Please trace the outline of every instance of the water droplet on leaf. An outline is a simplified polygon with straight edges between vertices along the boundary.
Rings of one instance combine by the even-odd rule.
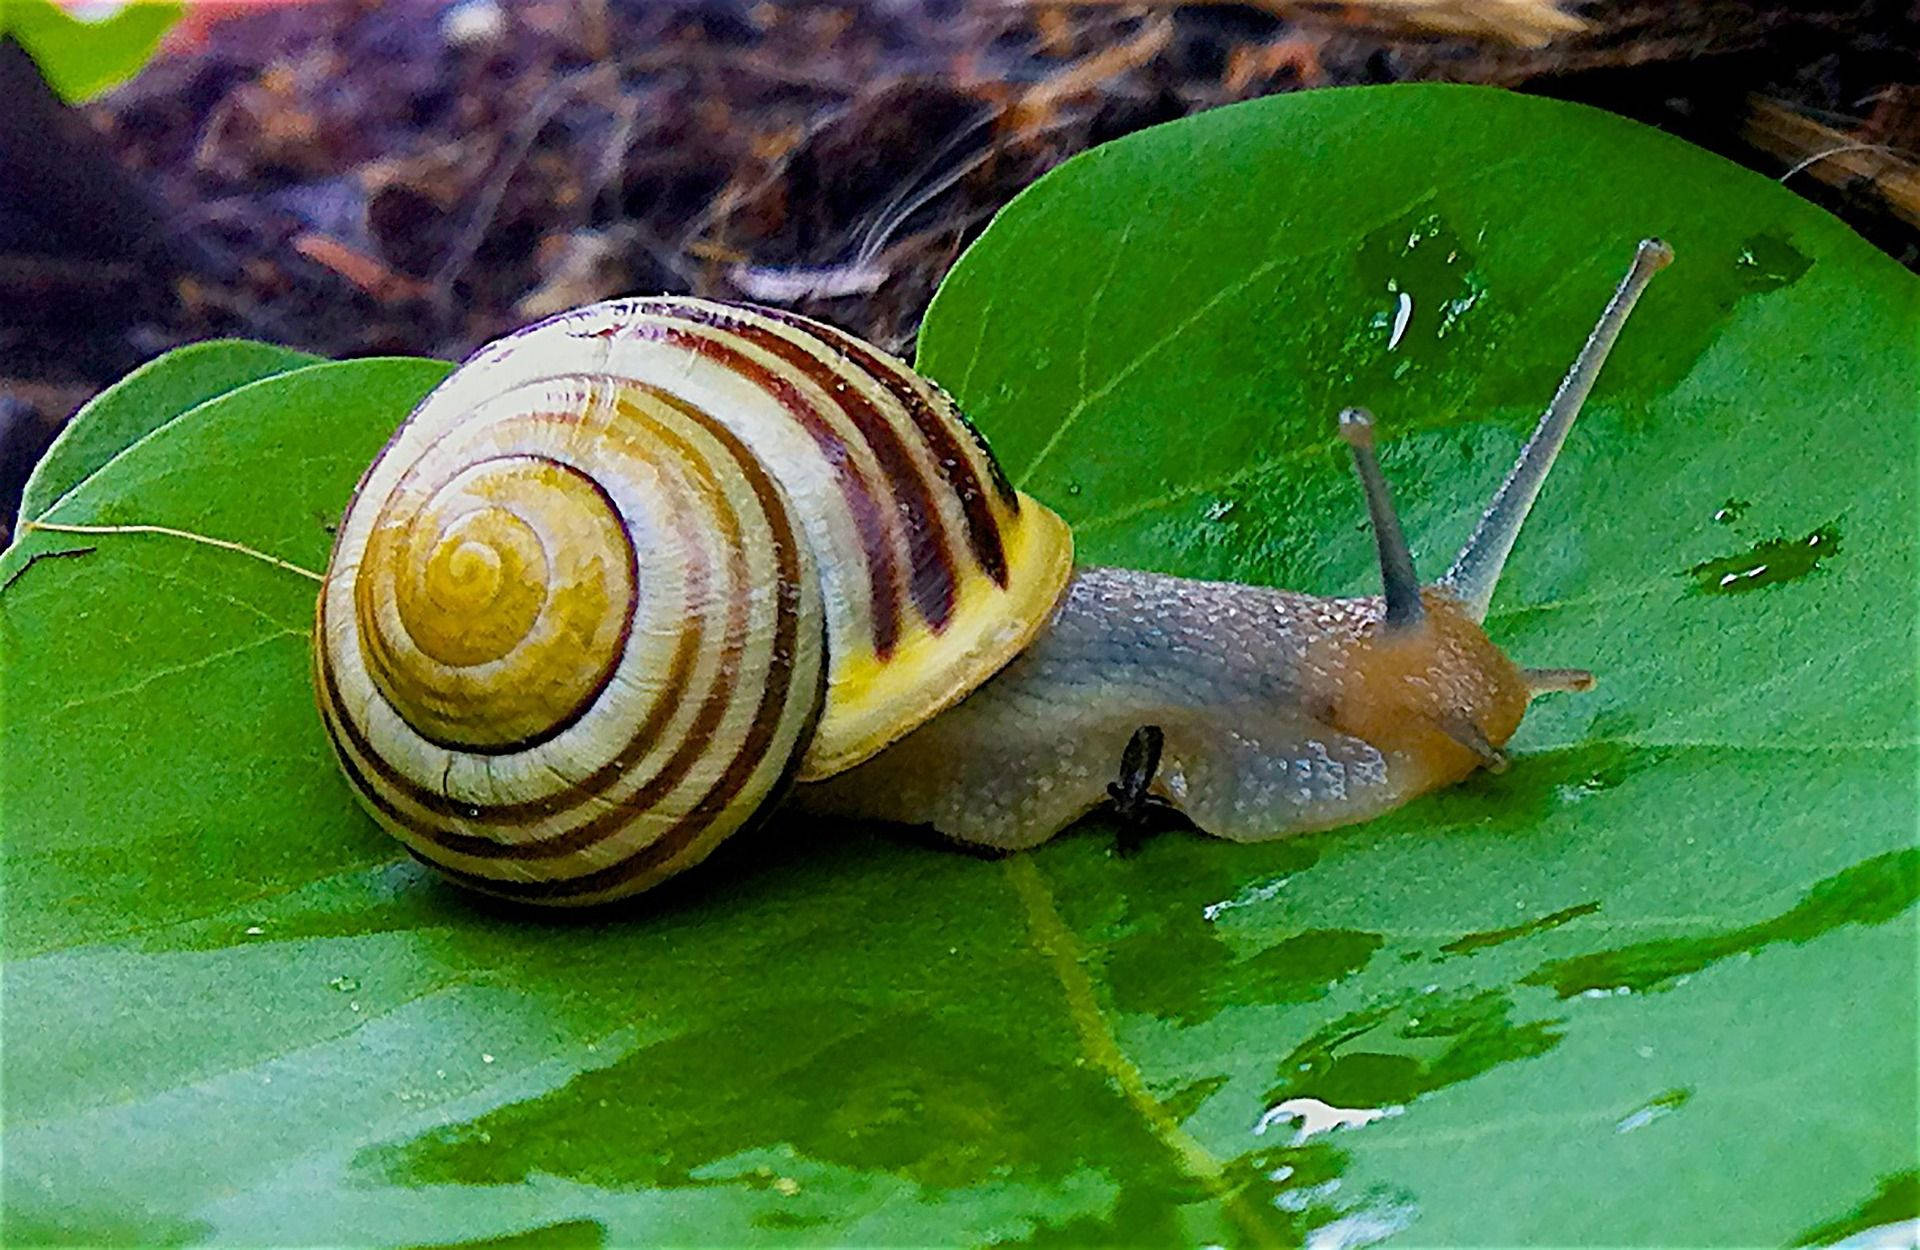
[[[1735,269],[1742,286],[1751,292],[1764,292],[1779,289],[1798,281],[1812,267],[1813,261],[1795,248],[1782,233],[1764,232],[1743,240],[1735,261]]]
[[[1298,1145],[1321,1133],[1335,1130],[1361,1127],[1382,1119],[1395,1117],[1404,1113],[1404,1106],[1393,1105],[1377,1108],[1344,1108],[1333,1106],[1317,1098],[1290,1098],[1265,1111],[1253,1131],[1257,1135],[1264,1135],[1270,1128],[1285,1122],[1295,1122],[1297,1126],[1291,1144]]]
[[[1799,579],[1818,568],[1824,560],[1839,553],[1840,547],[1838,530],[1830,524],[1797,539],[1781,538],[1755,544],[1745,551],[1703,562],[1689,568],[1686,573],[1694,578],[1697,589],[1711,593],[1737,593]]]
[[[1621,1119],[1616,1125],[1616,1132],[1624,1134],[1644,1127],[1676,1111],[1691,1098],[1691,1090],[1684,1088],[1676,1088],[1662,1093]]]

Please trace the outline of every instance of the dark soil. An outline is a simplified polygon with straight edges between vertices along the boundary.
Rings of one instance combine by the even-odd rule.
[[[15,46],[0,44],[0,518],[11,518],[25,474],[63,421],[89,395],[144,360],[182,342],[225,334],[269,339],[334,356],[397,352],[457,357],[510,327],[565,307],[624,292],[684,292],[788,304],[905,351],[938,278],[997,208],[1053,165],[1099,141],[1241,98],[1324,85],[1421,79],[1485,82],[1596,104],[1668,129],[1773,176],[1829,150],[1789,180],[1909,266],[1920,264],[1920,10],[1904,3],[1592,3],[1569,6],[1589,28],[1540,48],[1367,27],[1365,6],[1316,5],[1309,21],[1234,5],[1061,6],[1006,0],[875,0],[861,5],[765,0],[336,0],[192,21],[135,82],[78,112],[58,106]]]

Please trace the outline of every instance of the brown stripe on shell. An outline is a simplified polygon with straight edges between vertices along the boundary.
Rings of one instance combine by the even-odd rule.
[[[937,384],[929,383],[938,391],[988,467],[996,492],[1008,510],[1018,515],[1020,509],[1020,495],[982,433],[973,421],[947,392]]]
[[[343,728],[357,751],[387,785],[424,810],[443,816],[483,816],[491,824],[510,827],[531,824],[576,807],[614,787],[649,750],[677,712],[692,678],[705,635],[704,623],[699,615],[688,611],[669,664],[665,688],[649,714],[617,754],[586,777],[573,782],[567,792],[511,804],[481,805],[458,801],[427,788],[395,768],[375,751],[351,720],[343,716]],[[704,598],[710,579],[700,535],[685,509],[676,513],[681,545],[690,563],[690,598]],[[493,853],[503,844],[447,828],[407,822],[419,834],[468,855]],[[679,453],[682,461],[697,471],[703,468],[698,452],[670,429],[625,406],[621,412],[646,422],[650,435]],[[723,543],[738,544],[738,519],[729,508],[718,510]],[[705,474],[707,492],[724,501],[724,494],[710,474]],[[338,688],[329,670],[325,689],[336,703],[340,702]]]
[[[778,310],[765,309],[762,314],[816,336],[884,385],[910,416],[951,489],[960,502],[967,524],[969,545],[980,568],[1000,586],[1008,586],[1009,573],[999,529],[971,462],[940,412],[936,410],[912,379],[860,340],[833,327]],[[1019,511],[1018,496],[988,446],[955,405],[950,410],[968,432],[987,465],[1004,504],[1015,513]]]
[[[370,782],[366,774],[343,744],[342,733],[352,740],[351,721],[332,703],[322,703],[322,721],[337,759],[351,786],[359,797],[394,824],[417,834],[424,832],[416,819],[398,807]],[[373,757],[361,751],[360,757],[371,763],[378,763]]]
[[[614,868],[662,850],[634,873],[664,861],[696,839],[715,813],[725,809],[759,764],[778,729],[792,674],[791,660],[799,615],[800,569],[794,533],[776,489],[747,448],[720,423],[676,397],[649,388],[649,392],[707,430],[735,458],[773,529],[781,599],[766,686],[744,742],[725,770],[699,802],[668,831]],[[423,823],[401,811],[369,784],[334,738],[336,749],[357,789],[394,822],[439,847],[470,857],[515,861],[546,859],[575,854],[606,839],[676,786],[708,746],[732,699],[736,668],[724,665],[717,683],[666,765],[637,792],[595,817],[562,833],[524,843],[506,843]],[[419,806],[445,814],[473,815],[476,807],[424,789],[376,756],[348,717],[340,716],[341,727],[357,754]],[[477,808],[481,818],[497,824],[520,823],[550,815],[555,808],[551,797],[526,803]],[[435,862],[435,867],[477,887],[518,896],[523,888],[555,885],[601,875],[521,884],[462,872]],[[567,794],[569,808],[618,781],[632,761],[617,757],[587,780],[607,782],[590,793],[580,784]],[[736,577],[744,584],[746,575],[736,517],[725,509],[726,549],[736,554]],[[745,597],[736,595],[730,604],[728,637],[744,633]],[[647,421],[655,434],[692,451],[677,435],[625,405],[622,413]],[[811,735],[800,734],[786,768],[796,770]],[[338,688],[328,671],[325,690],[331,703],[340,704]],[[539,891],[526,897],[595,892],[585,889]],[[809,716],[816,720],[825,695],[822,685]],[[684,631],[675,664],[690,651]]]
[[[443,445],[457,440],[472,433],[471,427],[462,423],[454,423],[436,433],[416,451],[413,461],[403,470],[376,511],[378,515],[385,515],[394,494],[412,477],[420,463],[440,452]],[[374,623],[363,610],[363,600],[359,590],[360,581],[356,578],[354,599],[356,627],[363,646],[378,652],[383,662],[390,666],[397,666],[397,661],[382,632],[372,627]],[[598,490],[615,515],[620,518],[623,532],[627,530],[625,518],[592,478],[575,467],[532,452],[515,452],[490,457],[476,463],[519,457],[547,460],[579,475]],[[581,422],[582,412],[563,409],[548,410],[521,414],[516,420],[535,423],[544,421],[575,425]],[[379,459],[365,472],[343,517],[352,515],[360,505],[361,489],[379,463]],[[408,430],[408,425],[413,419],[411,414],[383,446],[380,457],[384,458]],[[627,544],[630,557],[630,584],[638,595],[637,558],[629,540]],[[522,387],[572,380],[568,375],[523,382]],[[630,594],[629,602],[630,612],[621,640],[623,648],[630,635],[631,611],[637,604]],[[365,570],[366,548],[372,544],[371,533],[361,548],[361,571]],[[479,355],[498,348],[499,343],[482,348],[473,356],[469,357],[467,363],[473,363]],[[375,690],[390,707],[394,706],[375,682]],[[411,729],[419,730],[396,707],[395,710]],[[467,747],[436,743],[446,749],[465,751]],[[332,577],[331,563],[327,575],[329,582]],[[458,471],[462,471],[471,466],[461,465]],[[580,377],[586,381],[591,385],[591,378]],[[616,664],[619,652],[614,652]],[[433,741],[421,733],[423,739]]]
[[[713,815],[727,807],[760,764],[777,731],[792,676],[791,662],[799,618],[800,570],[794,532],[782,508],[767,513],[774,535],[780,590],[780,602],[767,680],[746,741],[708,791],[673,827],[626,858],[579,876],[529,881],[505,881],[434,865],[463,883],[507,898],[554,899],[601,893],[652,870],[663,868],[703,833]],[[700,421],[737,457],[757,497],[775,489],[743,444],[710,417],[672,396],[656,393],[692,419]],[[616,808],[563,837],[593,829],[596,842],[625,822],[628,813]],[[797,736],[783,773],[796,769],[808,743],[806,733]],[[820,686],[808,717],[815,718],[825,689]]]
[[[470,857],[515,861],[551,859],[576,854],[604,840],[631,821],[634,815],[652,808],[682,781],[704,752],[714,745],[714,734],[732,705],[738,667],[722,660],[716,680],[691,723],[686,728],[665,764],[636,791],[599,815],[556,834],[521,842],[505,842],[450,830],[422,830],[436,845]],[[728,637],[737,636],[745,631],[747,602],[744,594],[736,594],[729,602]],[[490,818],[490,813],[483,807],[480,818]],[[742,570],[745,566],[744,556],[737,561]]]
[[[612,787],[648,748],[677,711],[696,662],[703,630],[692,620],[679,637],[669,669],[666,690],[618,756],[562,793],[510,804],[482,805],[456,799],[426,787],[396,768],[375,750],[355,721],[347,714],[331,665],[323,671],[323,690],[338,719],[347,742],[387,788],[399,792],[412,804],[434,815],[468,817],[483,815],[489,823],[508,827],[533,823],[572,808]],[[460,838],[495,849],[502,844],[489,839],[475,838],[444,827],[424,824],[410,817],[401,822],[425,837],[451,846]],[[464,849],[462,853],[483,854],[483,850]]]
[[[416,724],[374,683],[377,692],[424,742],[447,750],[486,756],[499,756],[530,750],[551,741],[579,722],[596,704],[609,685],[630,641],[639,588],[638,558],[631,541],[629,527],[615,500],[597,480],[573,466],[546,456],[530,453],[512,453],[489,457],[459,467],[462,473],[487,464],[509,460],[534,461],[549,465],[576,478],[594,492],[619,523],[628,574],[628,593],[617,638],[593,684],[575,705],[546,728],[519,740],[501,744],[476,744],[437,736]],[[380,655],[389,670],[399,666],[387,638],[375,627],[366,595],[357,591],[366,581],[357,581],[355,597],[356,619],[362,640]],[[531,419],[552,419],[570,423],[578,420],[571,413],[531,414]],[[394,493],[411,478],[411,469],[395,484]]]
[[[710,360],[755,384],[782,406],[815,441],[830,466],[858,529],[866,562],[871,603],[874,652],[883,660],[891,656],[897,644],[902,621],[898,569],[887,518],[874,488],[854,462],[846,443],[792,383],[721,339],[669,324],[642,320],[626,325],[622,336],[670,344]]]
[[[910,590],[921,617],[938,634],[950,620],[955,606],[957,573],[945,526],[929,484],[895,427],[860,391],[848,385],[832,364],[780,332],[758,325],[726,306],[690,305],[675,307],[677,318],[731,333],[794,368],[839,407],[874,455],[884,478],[898,497],[896,512],[906,532],[910,554]]]

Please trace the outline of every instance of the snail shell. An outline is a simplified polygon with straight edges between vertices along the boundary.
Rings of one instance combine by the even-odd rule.
[[[316,689],[324,723],[350,783],[377,820],[419,857],[466,885],[513,898],[582,905],[638,891],[698,861],[793,782],[830,776],[861,762],[980,685],[1042,629],[1072,574],[1071,536],[1058,516],[1015,490],[950,399],[895,358],[830,327],[785,312],[666,297],[600,303],[547,320],[483,349],[422,401],[361,480],[339,528],[316,616]]]

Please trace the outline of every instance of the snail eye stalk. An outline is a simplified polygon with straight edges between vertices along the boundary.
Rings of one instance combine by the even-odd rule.
[[[1393,505],[1390,492],[1375,456],[1371,414],[1360,408],[1348,408],[1339,415],[1339,432],[1350,448],[1365,497],[1378,550],[1385,600],[1385,626],[1392,631],[1419,625],[1425,614],[1413,561]]]
[[[1633,307],[1653,276],[1673,261],[1673,250],[1660,239],[1642,239],[1630,266],[1510,472],[1489,505],[1461,553],[1439,584],[1456,594],[1468,616],[1476,622],[1484,621],[1505,563],[1559,453]]]

